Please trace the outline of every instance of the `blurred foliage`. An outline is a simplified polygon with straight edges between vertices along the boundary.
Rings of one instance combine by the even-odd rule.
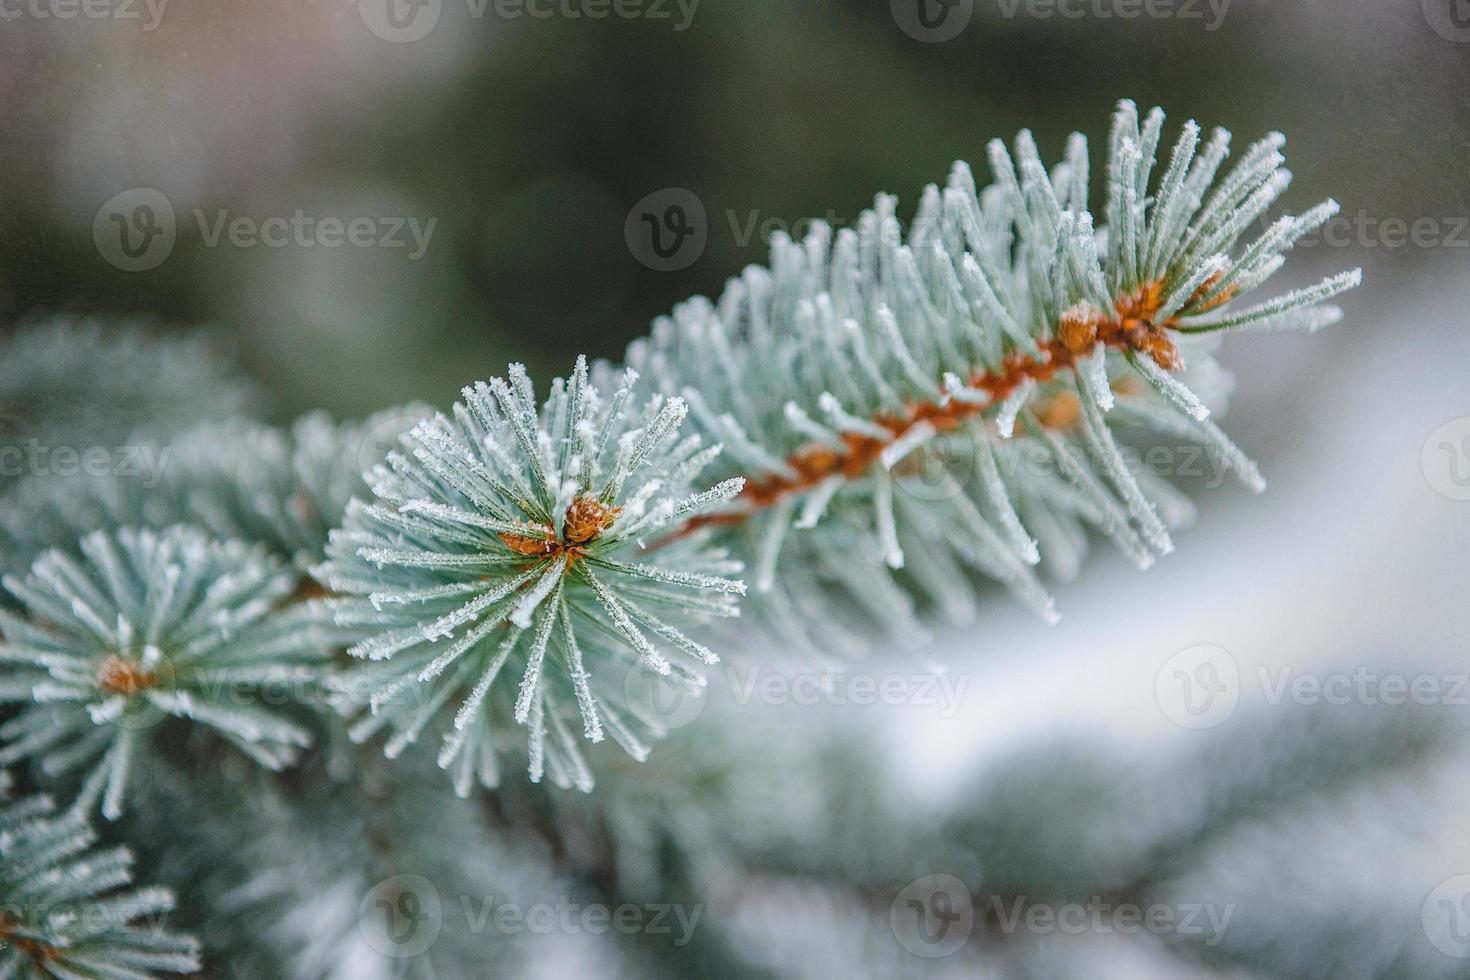
[[[15,21],[0,36],[0,154],[8,174],[0,193],[0,323],[52,311],[145,312],[178,322],[218,322],[241,335],[248,365],[282,393],[281,408],[290,414],[318,406],[353,415],[414,396],[446,405],[459,385],[523,358],[535,373],[560,369],[571,351],[613,357],[657,315],[763,257],[767,233],[819,216],[850,220],[880,187],[901,195],[904,211],[957,157],[983,163],[984,141],[1030,125],[1051,155],[1069,130],[1102,118],[1122,94],[1235,129],[1243,140],[1275,127],[1291,134],[1294,158],[1311,176],[1291,196],[1305,201],[1331,191],[1375,214],[1452,216],[1466,210],[1448,162],[1462,159],[1470,58],[1430,30],[1416,4],[1234,1],[1216,31],[1202,20],[1006,17],[1007,5],[978,0],[970,27],[946,44],[920,43],[899,30],[887,3],[700,3],[684,32],[672,20],[468,19],[463,5],[447,2],[442,24],[425,40],[395,45],[373,36],[350,5],[298,5],[272,0],[243,11],[215,3],[168,9],[154,32],[118,23]],[[417,263],[384,249],[205,249],[191,211],[253,215],[418,215],[437,219],[428,254]],[[91,218],[110,195],[135,185],[162,189],[179,211],[179,245],[159,269],[127,274],[104,263],[91,243]],[[710,233],[701,258],[678,272],[656,272],[637,263],[622,239],[629,207],[663,187],[688,187],[706,204]],[[1324,255],[1304,263],[1303,277],[1342,261]]]

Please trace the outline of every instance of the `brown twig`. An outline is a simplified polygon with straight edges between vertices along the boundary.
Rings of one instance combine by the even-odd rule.
[[[1062,315],[1052,338],[1039,344],[1039,357],[1014,352],[997,370],[977,370],[968,380],[968,385],[991,396],[986,404],[957,400],[912,402],[900,415],[884,414],[871,420],[889,433],[884,438],[858,433],[844,433],[842,450],[817,442],[801,447],[785,459],[796,476],[748,477],[734,509],[695,517],[651,547],[656,547],[707,526],[738,524],[794,495],[808,491],[835,475],[851,481],[866,473],[887,447],[921,422],[941,433],[954,429],[966,419],[1005,400],[1023,383],[1048,381],[1060,371],[1073,367],[1078,358],[1089,355],[1099,341],[1110,349],[1140,351],[1169,371],[1180,367],[1178,352],[1167,330],[1178,327],[1175,316],[1161,323],[1153,322],[1163,303],[1163,283],[1153,282],[1118,300],[1111,316],[1094,306],[1077,305]],[[1201,285],[1192,299],[1204,296],[1219,282],[1220,273]],[[1226,289],[1205,306],[1212,309],[1231,299],[1234,290]]]

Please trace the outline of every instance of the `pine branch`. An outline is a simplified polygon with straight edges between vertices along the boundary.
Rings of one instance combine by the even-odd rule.
[[[1125,454],[1124,433],[1137,426],[1195,440],[1252,490],[1265,486],[1254,464],[1214,424],[1229,378],[1210,358],[1214,332],[1242,327],[1318,326],[1341,315],[1322,302],[1359,281],[1355,271],[1237,313],[1232,304],[1275,274],[1293,243],[1336,212],[1332,201],[1275,223],[1252,243],[1236,246],[1288,183],[1277,133],[1257,143],[1218,181],[1229,138],[1221,131],[1200,151],[1196,124],[1187,123],[1161,178],[1150,183],[1164,117],[1122,102],[1112,122],[1103,228],[1088,213],[1086,141],[1074,136],[1064,161],[1048,172],[1026,132],[1011,155],[998,140],[989,146],[995,183],[979,192],[967,166],[957,164],[944,191],[928,187],[905,237],[889,196],[836,235],[820,222],[800,245],[777,235],[769,269],[748,268],[714,304],[696,297],[628,349],[626,368],[580,361],[538,409],[525,370],[467,388],[453,415],[419,425],[372,481],[377,503],[352,507],[317,576],[346,598],[334,603],[338,627],[372,634],[350,650],[365,663],[342,681],[344,700],[370,704],[353,737],[394,729],[385,749],[395,756],[457,704],[439,756],[461,792],[500,779],[493,756],[511,722],[529,729],[530,776],[590,789],[592,775],[569,731],[579,722],[591,742],[608,733],[637,759],[659,720],[627,700],[625,678],[634,665],[697,692],[713,653],[686,632],[690,623],[733,612],[734,569],[749,567],[756,611],[780,643],[821,658],[825,647],[853,645],[840,624],[854,607],[866,615],[852,632],[890,643],[922,644],[930,608],[959,623],[974,616],[972,575],[996,578],[1048,620],[1057,615],[1034,565],[1071,575],[1082,561],[1091,524],[1142,568],[1173,549],[1170,531],[1193,514],[1175,489]]]
[[[312,414],[286,432],[234,418],[175,436],[183,399],[142,397],[157,363],[124,344],[116,377],[174,454],[159,483],[27,481],[7,496],[0,542],[18,612],[0,612],[0,703],[19,706],[0,727],[0,766],[26,761],[42,776],[78,776],[77,805],[53,819],[33,800],[0,809],[0,898],[84,899],[121,914],[84,931],[44,902],[0,913],[0,975],[123,976],[198,968],[194,942],[136,926],[173,901],[158,889],[115,895],[132,860],[124,851],[92,853],[91,809],[117,819],[142,764],[201,807],[223,797],[158,751],[157,723],[213,734],[223,753],[282,770],[320,730],[297,703],[265,709],[263,691],[285,685],[295,703],[328,688],[359,744],[383,734],[388,758],[431,736],[459,794],[500,783],[499,755],[524,745],[531,779],[589,791],[594,781],[581,742],[613,741],[640,763],[668,723],[634,692],[639,682],[697,697],[714,662],[707,627],[739,613],[746,567],[756,588],[750,606],[785,645],[813,658],[862,638],[920,644],[929,619],[974,617],[973,577],[997,578],[1048,619],[1055,613],[1038,571],[1075,575],[1095,527],[1142,568],[1168,552],[1192,505],[1126,452],[1135,432],[1196,440],[1250,489],[1265,486],[1254,464],[1216,427],[1230,379],[1210,357],[1222,333],[1325,326],[1342,315],[1325,301],[1359,282],[1356,271],[1236,308],[1282,268],[1286,251],[1337,211],[1330,201],[1244,237],[1287,187],[1279,134],[1266,137],[1218,180],[1229,137],[1188,124],[1155,181],[1163,117],[1122,103],[1113,121],[1101,222],[1089,212],[1086,140],[1074,135],[1063,162],[1047,170],[1029,134],[989,148],[994,184],[980,192],[965,164],[925,194],[906,234],[888,195],[842,232],[818,223],[802,244],[777,236],[769,269],[749,268],[717,301],[690,300],[627,351],[626,365],[577,363],[541,400],[522,368],[466,389],[448,416],[410,410],[342,426]],[[746,731],[712,741],[672,779],[625,779],[593,812],[607,846],[583,868],[617,898],[681,875],[758,883],[759,872],[830,874],[849,853],[881,854],[830,891],[844,893],[907,875],[928,842],[898,800],[871,801],[871,754],[834,726],[823,741],[802,732],[795,761],[770,772],[731,764],[792,734]],[[492,853],[471,808],[444,809],[416,784],[379,794],[372,774],[315,786],[321,758],[300,801],[267,800],[246,818],[258,848],[238,848],[232,824],[211,825],[199,853],[236,854],[242,882],[212,882],[194,915],[237,913],[268,939],[268,959],[315,976],[366,953],[355,913],[374,879],[407,871],[405,841],[422,846],[419,864],[461,895],[504,869],[462,859]],[[1211,826],[1271,802],[1261,779],[1218,777],[1184,815],[1159,811],[1140,830],[1135,799],[1093,766],[1045,773],[1025,760],[985,805],[948,823],[993,878],[1025,891],[1097,884],[1143,890],[1134,868],[1198,846]],[[1096,816],[1062,848],[1034,825],[1035,803],[1079,788],[1133,830],[1119,838]],[[475,968],[484,953],[472,928],[406,969],[422,974]],[[885,814],[834,834],[819,820],[771,821],[772,802]],[[400,448],[362,479],[366,439],[397,435]],[[186,389],[219,381],[211,366],[184,359]],[[302,910],[322,898],[328,925],[302,932]],[[278,835],[310,838],[309,856],[279,853]],[[538,833],[573,810],[557,801],[536,814]],[[700,955],[715,962],[726,954],[718,933]],[[331,655],[350,643],[351,665],[334,672]],[[1072,853],[1061,869],[1035,857]],[[0,372],[0,400],[19,389]]]
[[[474,803],[448,798],[430,757],[394,764],[342,742],[318,750],[296,770],[283,776],[244,769],[232,761],[203,773],[161,773],[139,794],[148,804],[130,811],[124,827],[179,895],[178,921],[199,935],[212,978],[290,977],[299,980],[357,980],[376,977],[421,980],[524,973],[531,955],[530,940],[549,938],[501,930],[495,915],[504,904],[523,909],[568,894],[568,883],[545,862],[543,849],[487,824]]]
[[[131,887],[133,856],[124,848],[96,849],[97,835],[78,811],[55,816],[49,799],[30,797],[0,806],[0,976],[24,978],[70,980],[81,977],[129,978],[143,980],[165,974],[194,973],[200,968],[198,942],[163,929],[161,918],[175,906],[172,892],[159,887]]]
[[[451,699],[456,700],[454,719],[443,734],[439,765],[453,771],[456,790],[465,795],[474,781],[493,786],[500,779],[495,755],[511,722],[528,728],[530,776],[590,790],[593,778],[570,729],[579,724],[587,741],[610,737],[635,759],[647,755],[646,737],[662,731],[657,719],[626,699],[625,677],[635,669],[697,694],[716,655],[684,632],[692,624],[735,613],[739,565],[697,539],[661,551],[657,565],[635,559],[642,542],[740,492],[738,479],[697,491],[690,483],[719,447],[705,448],[699,437],[679,438],[687,407],[679,398],[631,401],[635,375],[625,374],[606,403],[580,358],[570,380],[558,379],[538,411],[525,370],[513,364],[508,377],[466,388],[453,413],[420,423],[372,477],[375,505],[352,505],[316,576],[343,597],[328,601],[339,626],[371,634],[348,651],[364,663],[336,681],[345,703],[371,707],[351,732],[365,740],[388,725],[396,731],[385,749],[393,757],[415,742]]]
[[[1147,380],[1161,387],[1172,384],[1170,372],[1181,367],[1180,353],[1166,332],[1182,328],[1178,315],[1155,321],[1163,302],[1155,286],[1138,295],[1120,298],[1114,316],[1082,303],[1064,312],[1053,337],[1038,342],[1036,355],[1010,354],[998,370],[980,370],[964,381],[950,371],[944,377],[945,392],[937,399],[906,403],[900,412],[876,414],[873,429],[853,422],[836,434],[840,448],[831,440],[804,445],[784,460],[795,476],[767,473],[758,481],[750,477],[734,508],[689,520],[675,534],[688,534],[707,524],[737,524],[781,503],[787,497],[804,495],[833,479],[849,482],[870,478],[879,465],[887,471],[938,434],[952,431],[967,421],[1014,398],[1023,387],[1053,381],[1059,373],[1083,370],[1083,361],[1102,350],[1125,353]],[[1192,417],[1202,420],[1209,411],[1183,386],[1169,391],[1189,400],[1187,408]]]
[[[349,500],[368,493],[362,472],[380,461],[390,445],[417,421],[433,413],[426,406],[413,404],[381,411],[359,421],[335,422],[324,412],[310,412],[285,429],[241,419],[206,422],[170,437],[140,444],[136,468],[92,474],[33,476],[22,480],[5,495],[0,514],[0,568],[22,576],[36,556],[51,546],[75,554],[78,541],[91,530],[130,526],[162,528],[177,523],[198,524],[218,538],[246,540],[304,568],[323,559],[329,530],[342,523]]]
[[[943,567],[897,579],[884,571],[830,583],[871,611],[877,624],[895,619],[888,580],[924,601],[947,602],[933,587],[956,564],[1002,580],[1048,617],[1052,607],[1033,571],[1040,537],[1075,539],[1078,522],[1094,524],[1141,567],[1170,550],[1168,491],[1126,458],[1113,431],[1125,420],[1187,435],[1253,490],[1265,486],[1255,466],[1209,419],[1211,398],[1193,392],[1193,381],[1218,372],[1193,336],[1223,329],[1317,328],[1341,317],[1323,302],[1360,281],[1356,270],[1237,313],[1233,306],[1281,268],[1285,251],[1338,210],[1334,201],[1277,221],[1255,240],[1238,245],[1288,183],[1277,133],[1255,144],[1223,179],[1215,180],[1230,140],[1222,130],[1198,153],[1198,126],[1187,122],[1161,178],[1149,183],[1164,116],[1157,108],[1143,121],[1126,100],[1115,115],[1108,151],[1106,224],[1095,231],[1087,200],[1086,142],[1074,135],[1065,161],[1047,171],[1028,132],[1020,134],[1013,155],[997,140],[989,146],[995,183],[978,192],[968,166],[957,163],[945,188],[927,187],[906,237],[886,194],[850,228],[835,232],[818,221],[801,244],[776,235],[769,269],[753,267],[729,283],[717,303],[692,299],[627,351],[651,390],[689,399],[694,426],[728,448],[711,472],[718,478],[744,477],[746,489],[726,506],[686,522],[670,539],[706,526],[756,525],[748,539],[757,592],[776,589],[779,555],[807,569],[833,536],[801,541],[845,509],[858,517],[839,526],[849,545],[893,569],[948,551]],[[1022,470],[965,482],[967,471],[989,467],[1001,446],[1019,440],[1051,462],[1048,474]],[[907,603],[899,602],[898,633],[912,633]],[[921,504],[905,505],[903,487],[918,482]],[[1074,568],[1081,555],[1064,541],[1063,566]],[[798,614],[798,620],[821,621],[819,602]],[[927,489],[918,475],[939,472]]]
[[[690,628],[731,614],[748,565],[759,619],[783,645],[812,657],[866,641],[922,646],[932,611],[957,624],[974,618],[973,576],[997,578],[1046,619],[1057,615],[1037,566],[1065,579],[1080,568],[1093,526],[1142,568],[1173,548],[1171,533],[1194,513],[1178,491],[1127,454],[1125,436],[1138,429],[1196,441],[1251,489],[1264,487],[1255,465],[1214,425],[1230,381],[1210,356],[1220,331],[1322,325],[1341,316],[1323,301],[1358,281],[1352,272],[1236,312],[1234,304],[1281,269],[1287,249],[1337,210],[1332,201],[1274,222],[1252,242],[1239,243],[1287,185],[1277,133],[1254,145],[1217,181],[1230,141],[1222,131],[1201,149],[1195,124],[1187,123],[1159,180],[1151,180],[1164,117],[1122,102],[1113,122],[1101,229],[1088,210],[1086,140],[1074,136],[1062,163],[1047,171],[1029,134],[989,148],[994,184],[979,192],[966,165],[957,164],[944,190],[928,187],[906,236],[886,195],[849,230],[816,225],[801,245],[776,236],[770,269],[750,268],[715,303],[692,299],[627,351],[628,368],[580,362],[539,407],[525,371],[467,388],[453,415],[421,421],[372,478],[373,504],[346,502],[366,487],[352,474],[364,429],[307,416],[290,433],[238,423],[201,428],[179,440],[167,480],[153,491],[106,481],[53,496],[25,486],[12,500],[44,501],[7,524],[19,540],[30,525],[67,528],[166,523],[186,517],[304,564],[338,597],[300,610],[323,644],[346,638],[360,664],[332,682],[344,710],[370,709],[351,730],[361,740],[389,727],[391,756],[434,728],[458,790],[499,781],[497,755],[516,726],[527,728],[531,776],[589,789],[593,779],[572,731],[595,743],[608,734],[636,759],[662,728],[656,711],[628,699],[630,672],[696,694],[715,655]],[[398,429],[423,413],[397,413]]]
[[[54,550],[39,557],[26,578],[6,577],[3,585],[21,602],[23,616],[0,611],[0,662],[8,667],[0,689],[0,703],[20,703],[23,710],[0,726],[0,766],[31,759],[50,776],[86,771],[75,807],[84,812],[100,802],[103,815],[112,820],[121,814],[130,773],[140,755],[159,765],[149,751],[158,724],[171,716],[207,728],[268,769],[282,769],[310,741],[307,729],[261,695],[267,690],[290,701],[311,700],[334,637],[312,605],[277,613],[277,606],[297,587],[298,575],[256,546],[211,540],[195,528],[179,525],[160,532],[130,529],[93,533],[82,540],[80,560]]]
[[[220,420],[257,413],[266,399],[256,385],[239,376],[217,349],[219,339],[202,332],[182,337],[158,336],[145,321],[114,327],[95,321],[63,318],[24,326],[0,350],[0,441],[26,449],[31,441],[45,453],[64,448],[79,453],[92,446],[116,451],[122,441],[171,436],[204,420]]]

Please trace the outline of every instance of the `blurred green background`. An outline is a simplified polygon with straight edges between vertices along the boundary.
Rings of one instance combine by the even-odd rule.
[[[1331,192],[1350,214],[1447,222],[1465,214],[1470,45],[1442,37],[1459,0],[1233,0],[1160,0],[1172,16],[1125,19],[1073,0],[1085,17],[1040,16],[1047,4],[975,0],[936,13],[969,16],[958,36],[938,44],[910,37],[890,3],[703,0],[688,17],[669,1],[667,18],[506,17],[465,0],[432,0],[440,18],[424,38],[396,44],[370,29],[385,0],[168,4],[156,19],[136,0],[137,19],[20,15],[0,20],[0,321],[9,326],[52,311],[151,313],[172,324],[214,323],[238,337],[247,368],[275,388],[280,418],[317,405],[350,415],[414,397],[445,406],[462,384],[524,359],[539,378],[565,369],[576,352],[612,357],[683,297],[717,293],[724,279],[765,256],[764,233],[816,215],[851,221],[879,189],[900,195],[902,214],[954,159],[970,159],[985,180],[984,142],[1029,125],[1053,159],[1072,128],[1101,145],[1112,103],[1124,95],[1171,112],[1169,136],[1187,116],[1235,130],[1238,146],[1274,127],[1289,133],[1288,157],[1300,176],[1285,202],[1298,210]],[[404,217],[436,221],[424,256],[411,260],[408,248],[206,245],[194,212],[214,221],[228,216]],[[93,219],[114,194],[138,187],[160,190],[176,210],[177,244],[157,268],[127,273],[106,262],[93,241]],[[705,206],[708,244],[687,268],[659,272],[638,262],[623,236],[630,207],[650,193],[674,187],[691,190]],[[1464,263],[1470,249],[1413,246],[1314,250],[1293,262],[1293,282],[1356,262],[1428,284]]]

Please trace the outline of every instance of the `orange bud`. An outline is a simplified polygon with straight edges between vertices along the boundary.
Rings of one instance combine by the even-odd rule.
[[[584,495],[574,499],[565,512],[564,537],[569,544],[582,544],[592,539],[614,522],[621,511],[621,507],[606,508],[596,497]]]
[[[126,696],[130,696],[146,688],[153,686],[156,680],[154,673],[145,669],[136,661],[112,654],[104,660],[98,670],[98,683],[105,691]]]
[[[531,556],[540,556],[550,554],[556,549],[557,543],[548,528],[544,537],[540,538],[514,534],[506,532],[500,532],[498,536],[511,550],[519,554]]]
[[[1089,304],[1079,303],[1066,310],[1060,317],[1057,335],[1064,347],[1074,355],[1083,355],[1090,352],[1098,337],[1099,327],[1102,318],[1100,312]]]

